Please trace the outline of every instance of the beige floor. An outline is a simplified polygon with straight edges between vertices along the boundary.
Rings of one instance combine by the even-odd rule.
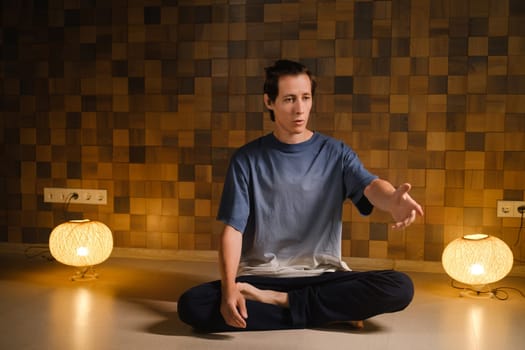
[[[509,300],[477,300],[458,297],[458,291],[450,287],[448,278],[441,274],[410,273],[416,285],[416,294],[413,302],[405,311],[378,316],[365,322],[365,331],[355,331],[341,328],[264,332],[242,332],[218,334],[197,334],[177,319],[176,301],[181,292],[189,286],[218,277],[214,263],[112,258],[98,268],[99,279],[92,282],[72,282],[68,279],[73,269],[38,257],[28,259],[24,255],[0,253],[0,349],[51,349],[55,350],[110,349],[251,349],[418,349],[475,349],[500,350],[523,349],[525,341],[525,298],[509,290]],[[509,277],[496,285],[516,287],[525,292],[525,277]]]

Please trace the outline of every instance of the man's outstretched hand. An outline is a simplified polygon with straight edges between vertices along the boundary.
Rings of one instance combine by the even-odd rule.
[[[423,216],[424,214],[422,207],[408,194],[411,188],[410,183],[404,183],[396,189],[392,195],[390,211],[395,222],[391,227],[395,229],[401,229],[405,228],[414,222],[417,215]]]

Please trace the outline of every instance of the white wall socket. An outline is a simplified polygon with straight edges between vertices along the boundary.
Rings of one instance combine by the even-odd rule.
[[[497,203],[497,217],[520,217],[523,215],[517,209],[521,206],[525,206],[525,201],[514,201],[498,200]],[[525,217],[525,213],[523,214]]]
[[[87,189],[65,188],[44,188],[44,202],[55,203],[65,203],[69,200],[69,203],[103,205],[107,205],[107,190],[95,189]],[[77,194],[78,198],[74,198],[73,194]]]

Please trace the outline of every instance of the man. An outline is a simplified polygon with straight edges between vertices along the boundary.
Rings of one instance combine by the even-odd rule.
[[[353,272],[341,259],[342,206],[345,199],[349,198],[363,215],[370,214],[374,206],[392,214],[395,230],[411,225],[417,215],[423,215],[422,207],[409,196],[410,184],[404,184],[396,189],[388,182],[373,175],[365,169],[354,152],[342,142],[307,129],[316,83],[309,70],[300,63],[280,59],[273,66],[266,68],[266,79],[264,87],[264,102],[274,124],[274,132],[242,146],[232,158],[225,182],[218,217],[224,224],[219,252],[221,279],[192,288],[182,295],[177,305],[180,319],[197,329],[209,331],[288,329],[325,326],[335,322],[347,322],[358,327],[362,326],[362,320],[382,313],[402,310],[412,301],[413,287],[410,278],[401,272],[391,271]]]

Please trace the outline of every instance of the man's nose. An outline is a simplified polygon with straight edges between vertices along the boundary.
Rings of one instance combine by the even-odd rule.
[[[295,111],[297,114],[301,114],[304,113],[305,109],[305,106],[306,102],[305,102],[300,99],[298,99],[296,103],[295,110]]]

